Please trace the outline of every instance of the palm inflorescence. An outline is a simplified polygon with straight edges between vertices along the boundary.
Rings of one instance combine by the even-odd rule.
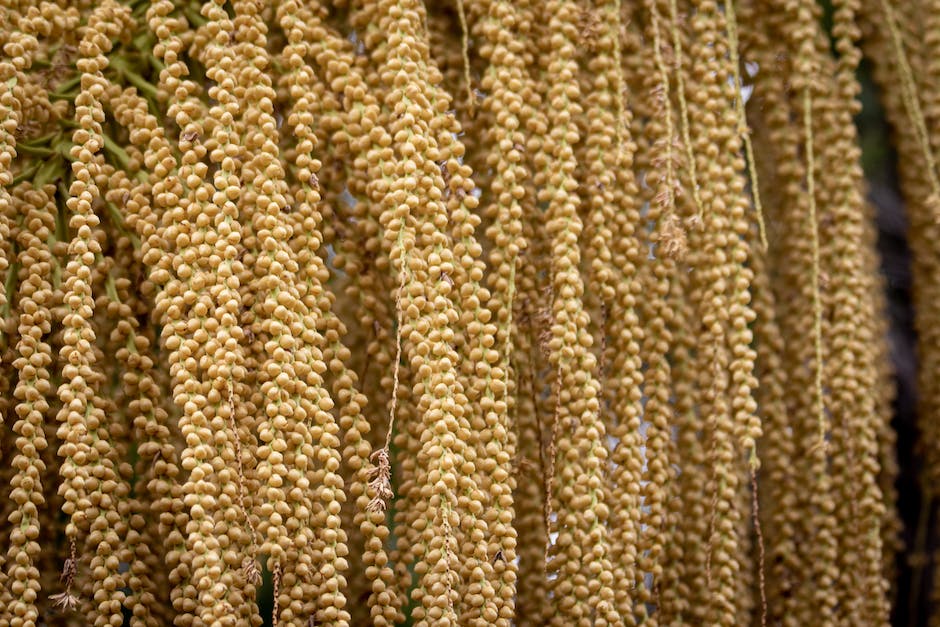
[[[896,556],[902,551],[886,306],[854,115],[861,109],[858,67],[867,58],[890,124],[910,228],[919,350],[919,429],[926,500],[940,484],[940,171],[940,1],[927,0],[639,0],[3,0],[0,4],[0,579],[0,622],[13,626],[381,626],[886,625],[897,593]]]

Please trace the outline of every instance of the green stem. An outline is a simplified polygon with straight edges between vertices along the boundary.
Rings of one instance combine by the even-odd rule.
[[[5,344],[6,340],[5,334],[6,321],[10,314],[13,297],[13,291],[20,266],[20,262],[13,262],[8,268],[4,283],[4,292],[6,295],[6,302],[0,312],[0,337],[3,337]]]
[[[107,275],[105,285],[106,293],[111,301],[115,303],[119,303],[121,302],[118,295],[113,275],[110,271]]]
[[[23,147],[40,148],[45,145],[53,142],[54,138],[60,133],[57,132],[51,133],[44,136],[25,141],[17,142],[17,150]]]
[[[18,153],[39,157],[46,157],[54,154],[54,150],[50,148],[29,145],[24,143],[19,143],[16,147]]]
[[[200,27],[206,24],[207,20],[200,14],[191,8],[187,7],[183,9],[183,13],[186,18],[189,22],[191,26]]]
[[[162,61],[151,54],[148,54],[147,57],[148,62],[152,67],[158,74],[164,70],[166,66]]]
[[[32,179],[37,171],[38,171],[42,164],[41,162],[38,162],[33,165],[25,170],[20,174],[13,179],[11,183],[10,187],[15,187],[24,181]]]
[[[123,73],[126,79],[145,95],[150,98],[156,99],[158,95],[157,89],[145,79],[137,73],[126,69]]]
[[[117,206],[110,202],[106,202],[105,204],[109,218],[117,230],[122,234],[127,236],[136,250],[140,250],[140,240],[136,233],[129,231],[126,227],[124,219],[124,215]]]
[[[104,140],[104,149],[112,155],[118,162],[121,167],[125,170],[129,170],[130,157],[124,149],[113,141],[107,134],[103,134],[102,136]]]
[[[79,85],[81,80],[81,75],[78,74],[58,85],[54,91],[50,93],[50,98],[65,98],[71,91],[71,90]]]
[[[63,162],[56,158],[52,158],[43,163],[41,167],[37,173],[33,182],[35,188],[39,188],[60,178],[64,172]]]

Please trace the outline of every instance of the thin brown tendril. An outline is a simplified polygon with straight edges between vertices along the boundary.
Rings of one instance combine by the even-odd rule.
[[[739,132],[743,139],[748,167],[748,174],[751,181],[753,201],[757,218],[762,249],[766,251],[768,247],[768,243],[753,145],[745,111],[743,93],[743,84],[740,69],[738,30],[733,0],[729,0],[725,3],[731,61],[734,76],[735,88],[735,108],[738,118]]]
[[[475,98],[471,80],[469,53],[469,34],[464,4],[464,0],[456,0],[458,17],[462,31],[461,36],[461,49],[463,64],[464,80],[466,85],[468,108],[468,113],[471,118],[475,117]]]
[[[758,552],[758,582],[761,610],[761,627],[767,627],[768,607],[765,577],[765,550],[764,539],[760,519],[758,490],[757,469],[755,465],[751,464],[749,469],[751,486],[752,508],[752,518],[754,526]]]

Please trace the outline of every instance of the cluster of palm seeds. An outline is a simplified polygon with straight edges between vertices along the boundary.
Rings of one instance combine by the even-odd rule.
[[[911,228],[920,355],[920,426],[926,499],[940,499],[940,248],[940,51],[940,1],[833,0],[827,20],[816,0],[206,0],[0,0],[0,624],[15,626],[375,626],[888,625],[900,539],[884,296],[854,117],[860,107],[856,69],[869,56],[895,136]]]

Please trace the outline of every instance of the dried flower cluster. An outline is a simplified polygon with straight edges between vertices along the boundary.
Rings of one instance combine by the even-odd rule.
[[[887,625],[899,538],[884,304],[853,116],[859,109],[856,68],[869,55],[896,135],[915,257],[926,490],[940,498],[940,256],[940,132],[940,1],[835,0],[828,31],[816,0],[206,0],[0,0],[0,547],[0,624],[15,626],[375,626]]]

